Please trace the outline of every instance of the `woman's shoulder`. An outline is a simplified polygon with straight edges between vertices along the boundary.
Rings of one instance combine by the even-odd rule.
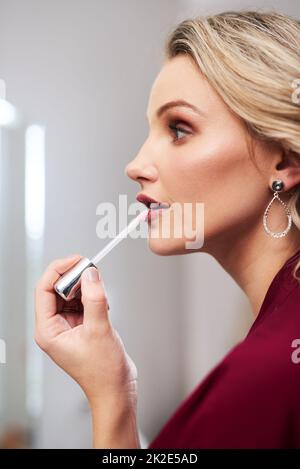
[[[257,334],[255,341],[251,335],[233,348],[207,375],[181,404],[151,447],[161,447],[165,444],[175,447],[221,447],[225,448],[268,447],[289,447],[295,445],[299,448],[300,442],[300,401],[299,397],[300,381],[300,364],[292,362],[292,348],[288,342],[286,347],[280,344],[280,351],[276,350],[275,342],[269,339],[259,342]]]
[[[299,396],[300,382],[300,288],[296,288],[279,297],[285,301],[266,302],[269,308],[264,310],[264,314],[255,323],[243,341],[233,347],[226,355],[206,376],[185,399],[150,447],[204,447],[208,448],[285,447],[300,447],[300,400]]]
[[[248,397],[258,389],[257,399],[268,401],[272,395],[280,402],[284,401],[292,403],[293,399],[297,403],[300,418],[300,401],[299,397],[300,381],[300,285],[291,290],[283,303],[275,305],[256,326],[251,329],[245,339],[231,350],[215,369],[221,368],[231,384],[231,391],[239,393],[242,389]]]
[[[287,385],[297,382],[300,387],[300,282],[294,277],[293,272],[300,255],[300,249],[284,265],[275,276],[266,294],[260,310],[247,335],[243,341],[231,350],[220,364],[220,369],[225,369],[229,377],[239,375],[247,382],[247,375],[251,376],[252,381],[264,384],[268,389],[276,385],[281,389],[280,382],[287,381]]]

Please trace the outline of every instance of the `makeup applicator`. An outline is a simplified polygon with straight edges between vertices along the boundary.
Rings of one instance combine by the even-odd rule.
[[[141,221],[145,221],[148,213],[148,209],[142,212],[131,221],[122,231],[91,259],[85,257],[80,260],[77,264],[67,271],[58,279],[54,285],[55,290],[64,300],[68,301],[80,295],[81,275],[84,270],[90,267],[95,267],[99,262],[103,258],[132,231],[136,228]]]

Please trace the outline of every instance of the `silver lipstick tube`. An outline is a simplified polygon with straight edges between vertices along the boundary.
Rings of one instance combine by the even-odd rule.
[[[77,264],[63,274],[56,282],[54,286],[55,291],[66,301],[68,301],[80,295],[81,289],[81,275],[83,271],[90,267],[96,267],[90,259],[86,258],[82,258]]]

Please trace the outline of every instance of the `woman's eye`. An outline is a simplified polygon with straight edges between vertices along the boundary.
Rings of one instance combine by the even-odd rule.
[[[169,124],[169,128],[171,131],[172,135],[174,135],[175,136],[174,141],[182,140],[187,134],[190,134],[190,132],[178,125],[180,121],[176,121],[178,122],[173,122]],[[184,135],[181,137],[177,135]]]

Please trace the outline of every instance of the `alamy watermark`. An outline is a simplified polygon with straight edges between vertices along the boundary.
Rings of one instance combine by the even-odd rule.
[[[291,86],[294,90],[292,93],[292,102],[295,104],[300,104],[300,77],[299,79],[295,79],[291,84]]]
[[[202,247],[204,243],[204,203],[200,202],[192,202],[178,203],[176,202],[168,206],[156,204],[150,204],[150,210],[145,207],[144,210],[151,212],[148,218],[137,226],[129,235],[134,239],[139,238],[171,239],[175,238],[184,239],[186,249],[198,249]],[[133,202],[128,206],[126,194],[120,194],[118,209],[112,202],[103,202],[99,203],[96,209],[96,214],[101,217],[97,223],[96,228],[96,233],[99,238],[113,238],[127,226],[132,219],[132,216],[136,216],[143,211],[140,202]]]
[[[300,339],[294,339],[291,344],[291,347],[295,349],[292,353],[291,355],[291,359],[294,364],[299,364],[300,362]]]

